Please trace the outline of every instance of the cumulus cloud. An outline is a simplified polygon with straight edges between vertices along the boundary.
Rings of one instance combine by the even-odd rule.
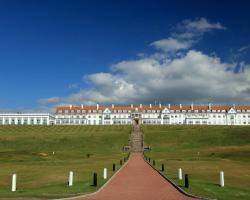
[[[174,52],[178,50],[184,49],[188,49],[190,46],[191,48],[191,46],[193,42],[191,41],[181,41],[177,39],[170,37],[166,39],[163,39],[156,41],[151,44],[152,45],[156,48],[162,50],[166,52]]]
[[[194,42],[206,32],[216,29],[227,29],[218,22],[212,23],[203,18],[192,21],[190,20],[185,20],[177,26],[176,31],[173,33],[171,38],[155,41],[152,45],[164,51],[158,51],[151,55],[144,54],[137,59],[133,60],[126,60],[116,63],[111,66],[110,72],[106,73],[102,72],[83,76],[83,81],[88,83],[88,88],[84,88],[66,97],[55,97],[39,100],[42,105],[80,104],[91,105],[98,103],[103,104],[120,104],[141,103],[148,104],[156,101],[164,103],[188,103],[192,102],[199,103],[206,103],[210,102],[223,103],[247,103],[250,98],[250,65],[244,62],[236,63],[222,62],[216,54],[208,55],[196,50],[187,50],[192,47]],[[174,51],[176,56],[169,56],[169,51]],[[177,52],[181,49],[186,51]],[[240,66],[240,70],[236,71]]]
[[[174,31],[170,34],[171,36],[165,39],[158,40],[151,43],[151,45],[155,47],[157,49],[163,50],[165,52],[175,52],[179,50],[188,49],[198,42],[204,34],[213,30],[226,30],[226,27],[222,25],[222,24],[218,22],[214,23],[209,22],[206,18],[198,18],[194,20],[184,20],[175,27],[174,26]]]
[[[250,72],[249,68],[245,68],[244,72],[240,73],[236,73],[232,70],[228,70],[228,66],[234,67],[236,66],[229,63],[224,63],[217,57],[212,57],[204,54],[198,51],[189,50],[184,57],[172,59],[171,62],[161,62],[153,58],[142,58],[137,60],[123,61],[111,66],[115,71],[112,73],[101,73],[91,74],[85,77],[91,83],[93,87],[89,89],[84,89],[67,97],[61,98],[51,98],[47,101],[54,102],[60,101],[65,104],[85,104],[89,105],[97,103],[107,104],[111,103],[120,104],[128,104],[134,102],[149,103],[155,100],[163,102],[170,102],[174,103],[179,102],[185,103],[192,102],[203,103],[211,101],[227,103],[228,102],[246,102],[250,97],[249,91],[250,79]],[[241,63],[242,66],[247,64]]]

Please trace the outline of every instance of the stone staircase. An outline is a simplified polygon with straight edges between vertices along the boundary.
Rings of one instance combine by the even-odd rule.
[[[143,136],[141,131],[140,130],[140,126],[137,124],[136,123],[133,127],[133,129],[131,133],[131,140],[130,138],[131,146],[131,151],[134,152],[142,152],[143,150]]]

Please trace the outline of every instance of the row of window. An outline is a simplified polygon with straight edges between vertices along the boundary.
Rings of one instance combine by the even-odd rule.
[[[22,119],[16,119],[18,120],[12,119],[6,119],[4,120],[0,119],[0,125],[4,125],[2,124],[9,125],[16,125],[14,124],[23,125],[28,125],[28,124],[32,125],[34,124],[47,125],[48,121],[47,123],[47,119],[42,119],[44,120],[38,119],[30,119],[28,122],[28,119],[20,120]]]

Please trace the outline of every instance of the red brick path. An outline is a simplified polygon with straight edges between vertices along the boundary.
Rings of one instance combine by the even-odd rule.
[[[79,200],[183,200],[194,199],[189,197],[188,197],[181,193],[169,183],[154,170],[144,161],[141,153],[131,153],[130,158],[128,162],[120,172],[99,192],[91,196],[76,198]]]

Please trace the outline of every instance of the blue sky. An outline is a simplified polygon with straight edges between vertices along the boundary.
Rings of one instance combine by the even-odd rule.
[[[92,104],[96,103],[107,104],[152,103],[156,101],[164,103],[208,103],[240,103],[249,104],[250,90],[250,66],[250,24],[249,1],[119,1],[14,1],[0,0],[0,88],[1,92],[0,101],[0,109],[25,110],[33,109],[44,110],[62,104]],[[184,33],[190,35],[182,38]]]

